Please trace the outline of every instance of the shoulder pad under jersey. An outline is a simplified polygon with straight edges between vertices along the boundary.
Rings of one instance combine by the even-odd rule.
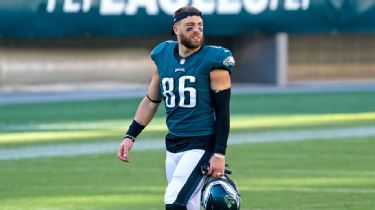
[[[230,72],[232,71],[234,66],[235,66],[235,61],[231,51],[229,49],[218,46],[207,46],[210,47],[210,59],[212,63],[213,61],[213,69],[225,69],[229,71]]]
[[[155,61],[157,56],[161,53],[162,53],[165,48],[169,45],[171,44],[175,44],[177,42],[173,41],[165,41],[160,43],[151,51],[150,55],[152,59],[153,60]]]

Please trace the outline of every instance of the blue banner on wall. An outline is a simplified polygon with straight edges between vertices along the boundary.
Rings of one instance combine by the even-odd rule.
[[[0,37],[70,37],[93,36],[160,36],[169,34],[172,23],[172,15],[176,9],[183,6],[190,5],[197,7],[203,12],[205,24],[205,34],[211,36],[222,36],[243,35],[251,33],[274,33],[278,32],[299,33],[355,32],[375,32],[375,0],[234,0],[0,0]]]

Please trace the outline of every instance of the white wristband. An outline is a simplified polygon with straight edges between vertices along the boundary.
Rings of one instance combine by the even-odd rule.
[[[220,158],[225,159],[225,155],[218,153],[214,153],[214,156]]]

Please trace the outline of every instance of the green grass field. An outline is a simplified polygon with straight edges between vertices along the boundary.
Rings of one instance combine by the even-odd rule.
[[[227,160],[234,172],[233,177],[240,187],[242,202],[242,209],[263,210],[347,210],[375,210],[375,136],[356,138],[345,138],[329,140],[320,139],[318,135],[309,141],[252,143],[229,146]],[[161,150],[136,150],[132,152],[132,164],[126,165],[117,160],[116,153],[96,154],[59,157],[50,157],[16,160],[0,160],[0,209],[14,210],[41,209],[104,209],[126,209],[130,210],[163,209],[163,194],[166,183],[164,176],[164,162],[165,152]],[[0,105],[0,146],[1,150],[48,145],[56,145],[88,142],[92,143],[118,140],[120,144],[123,132],[132,118],[136,107],[141,99],[108,100],[50,103]],[[274,131],[291,131],[336,128],[345,129],[360,126],[375,126],[375,92],[339,93],[301,93],[233,95],[231,106],[232,134],[250,134]],[[139,139],[162,138],[166,131],[163,106]]]

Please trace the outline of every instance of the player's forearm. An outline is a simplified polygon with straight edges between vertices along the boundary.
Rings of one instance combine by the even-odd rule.
[[[135,117],[134,119],[140,124],[144,126],[147,126],[150,122],[155,114],[157,110],[159,105],[158,103],[154,103],[147,99],[147,97],[144,97],[144,98],[141,102],[136,112]]]
[[[159,104],[158,103],[154,103],[145,97],[141,102],[136,112],[134,120],[133,120],[128,129],[124,137],[125,139],[129,138],[130,139],[134,142],[137,137],[142,131],[149,123],[152,119],[157,110]]]

